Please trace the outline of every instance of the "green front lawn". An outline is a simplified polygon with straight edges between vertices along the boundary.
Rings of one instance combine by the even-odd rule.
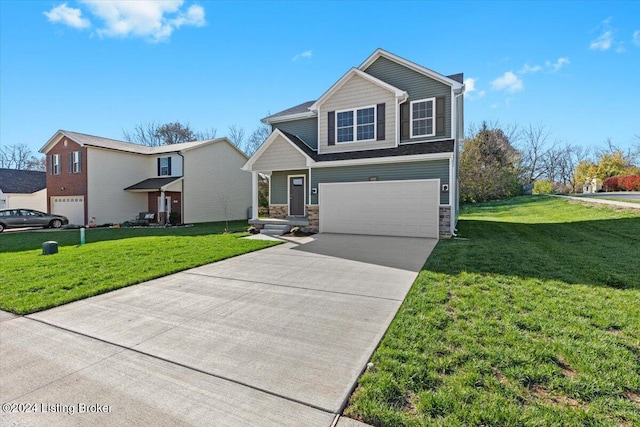
[[[272,246],[274,242],[269,241],[240,239],[245,234],[211,234],[224,229],[224,224],[205,224],[187,228],[153,229],[97,229],[87,230],[87,242],[94,242],[81,246],[68,242],[77,238],[78,231],[11,233],[0,235],[4,253],[0,253],[0,263],[2,270],[0,277],[0,309],[20,314],[31,313],[170,274],[201,265]],[[42,242],[54,239],[62,243],[58,254],[43,256],[40,247]],[[27,250],[10,248],[25,246],[40,248]]]
[[[362,376],[345,413],[374,425],[509,426],[640,426],[640,214],[591,205],[571,204],[564,200],[540,196],[464,207],[459,225],[459,238],[440,242],[425,265],[373,357],[374,366]]]

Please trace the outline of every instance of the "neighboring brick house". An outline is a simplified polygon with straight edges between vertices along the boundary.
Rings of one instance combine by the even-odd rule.
[[[251,202],[251,184],[250,175],[240,169],[248,158],[225,138],[155,147],[151,147],[69,131],[59,130],[39,151],[47,156],[46,184],[48,194],[47,211],[67,216],[72,224],[87,224],[93,216],[97,223],[120,223],[134,218],[141,212],[154,212],[156,221],[165,223],[171,212],[179,213],[182,222],[190,223],[245,219]]]
[[[312,231],[344,233],[431,237],[453,234],[458,216],[458,151],[463,132],[463,74],[445,76],[378,48],[359,68],[352,68],[317,100],[303,103],[263,119],[272,129],[271,135],[243,167],[253,174],[253,213],[250,222],[259,228],[285,224],[298,225]],[[258,174],[270,175],[269,219],[257,217],[257,188]]]
[[[5,169],[3,167],[0,171],[0,209],[9,208],[20,208],[33,209],[41,211],[47,211],[47,205],[46,175],[45,172],[25,170]]]

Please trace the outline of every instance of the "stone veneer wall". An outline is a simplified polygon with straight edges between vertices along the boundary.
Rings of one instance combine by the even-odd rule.
[[[269,205],[269,218],[285,219],[288,215],[288,205],[284,204],[285,205],[275,205],[271,204],[273,205]]]
[[[451,224],[451,206],[440,206],[439,211],[439,234],[441,238],[447,238],[452,237],[450,228]]]
[[[306,205],[307,217],[309,221],[309,225],[303,229],[305,232],[309,232],[318,233],[319,231],[319,205]]]

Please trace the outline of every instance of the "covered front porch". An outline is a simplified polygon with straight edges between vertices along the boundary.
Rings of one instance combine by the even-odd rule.
[[[151,178],[144,180],[124,189],[125,191],[141,193],[147,193],[147,211],[155,214],[154,222],[164,225],[169,224],[173,213],[178,215],[177,222],[180,223],[183,217],[182,206],[182,187],[183,177],[169,177],[167,178]]]

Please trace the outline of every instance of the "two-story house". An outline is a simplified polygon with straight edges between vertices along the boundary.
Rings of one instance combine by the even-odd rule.
[[[267,117],[263,121],[272,127],[272,133],[245,165],[244,169],[253,173],[253,213],[250,222],[260,228],[276,222],[299,225],[312,231],[359,234],[432,237],[453,234],[458,214],[458,146],[463,134],[463,98],[464,88],[462,74],[445,76],[383,50],[379,48],[357,68],[352,68],[315,101],[309,101]],[[269,218],[257,218],[257,190],[258,174],[270,175]]]
[[[225,138],[151,147],[69,131],[59,130],[39,151],[47,156],[47,176],[48,212],[67,216],[72,224],[87,224],[93,216],[97,223],[120,223],[134,218],[141,212],[154,212],[154,220],[165,224],[172,212],[177,212],[181,222],[191,223],[241,219],[245,219],[251,202],[251,176],[240,168],[247,160],[247,156]]]

